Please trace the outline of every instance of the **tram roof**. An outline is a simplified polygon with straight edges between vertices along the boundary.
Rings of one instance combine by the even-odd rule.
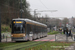
[[[39,22],[28,19],[22,18],[17,18],[12,20],[24,20],[24,21],[33,23],[42,25],[47,27],[47,25],[45,24],[43,24]]]

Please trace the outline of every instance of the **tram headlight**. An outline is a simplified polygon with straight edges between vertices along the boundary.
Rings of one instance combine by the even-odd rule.
[[[25,36],[25,34],[22,35]]]
[[[12,37],[14,36],[12,35],[11,35]]]

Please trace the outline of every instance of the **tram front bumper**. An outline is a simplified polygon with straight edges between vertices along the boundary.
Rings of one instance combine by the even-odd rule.
[[[12,39],[11,37],[12,41],[23,41],[27,40],[23,37],[12,37]]]

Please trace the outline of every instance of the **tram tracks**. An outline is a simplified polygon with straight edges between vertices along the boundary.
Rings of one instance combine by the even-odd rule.
[[[34,46],[45,43],[47,42],[41,42],[39,43],[38,43],[27,46],[21,48],[15,49],[17,50],[21,50],[23,48],[27,48],[28,46],[28,48],[32,46]]]
[[[0,50],[19,50],[23,48],[25,48],[33,46],[44,43],[46,42],[38,42],[32,41],[30,42],[26,42],[19,44],[8,46],[0,48]]]
[[[20,45],[20,46],[24,44],[29,44],[33,42],[25,42],[23,43],[17,44],[9,46],[3,47],[0,48],[1,49],[5,49],[15,47]]]

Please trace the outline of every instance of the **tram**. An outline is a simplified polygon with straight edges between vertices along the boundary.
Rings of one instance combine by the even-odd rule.
[[[34,39],[40,38],[46,36],[47,36],[47,25],[44,24],[39,22],[28,19],[18,18],[14,19],[12,19],[11,28],[11,37],[12,41],[25,41],[29,40],[32,41]]]

